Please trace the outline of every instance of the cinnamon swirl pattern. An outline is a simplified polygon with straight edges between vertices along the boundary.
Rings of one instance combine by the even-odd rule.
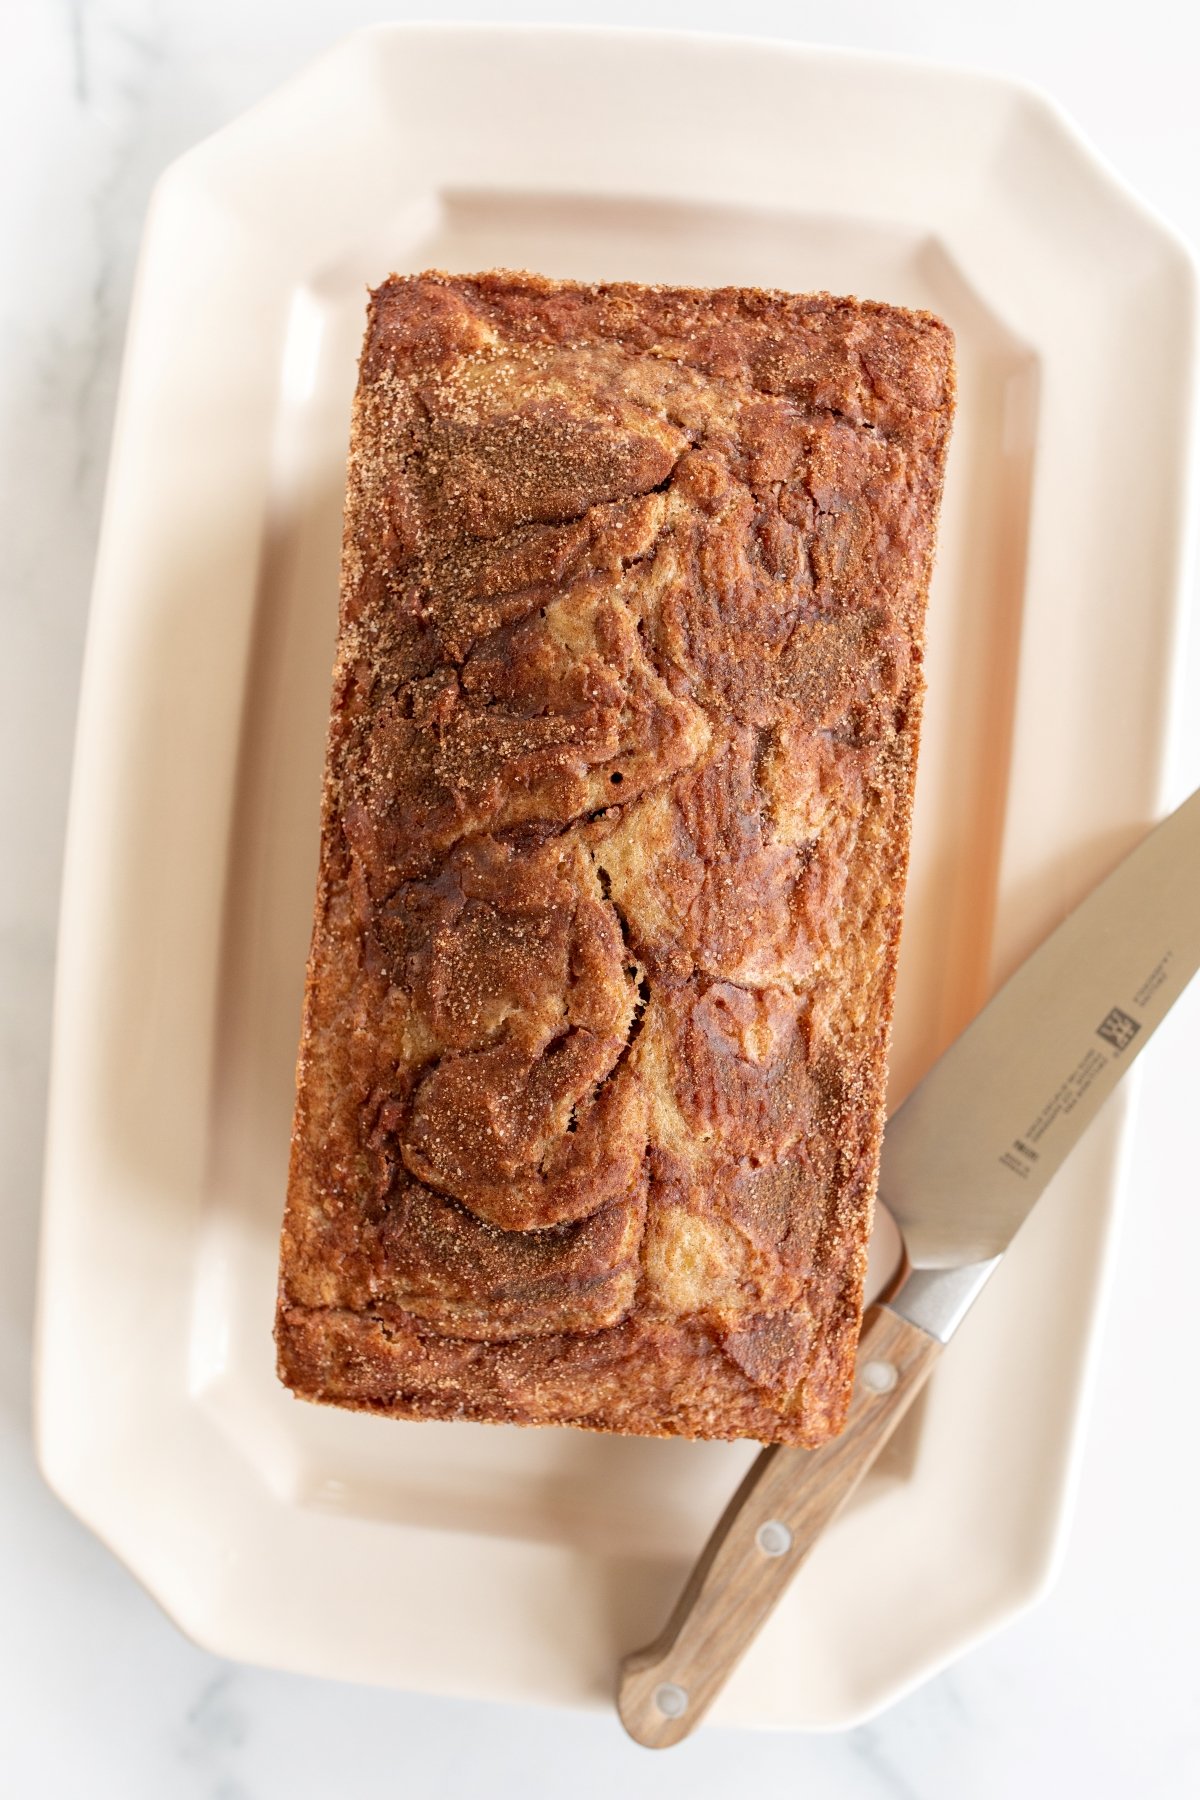
[[[876,1169],[920,706],[923,617],[953,393],[952,338],[934,317],[819,295],[580,286],[520,274],[391,278],[372,297],[354,416],[318,891],[303,1024],[276,1331],[281,1378],[303,1397],[405,1416],[571,1424],[606,1430],[817,1444],[839,1428],[849,1396]]]

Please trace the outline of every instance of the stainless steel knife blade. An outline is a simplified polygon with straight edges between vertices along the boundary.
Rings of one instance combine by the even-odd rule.
[[[1020,967],[934,1066],[885,1128],[879,1192],[902,1230],[912,1271],[891,1307],[945,1341],[1050,1180],[1200,965],[1200,790],[1150,833]]]

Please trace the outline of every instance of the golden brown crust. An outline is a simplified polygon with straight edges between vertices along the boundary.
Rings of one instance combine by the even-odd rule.
[[[934,317],[820,295],[588,286],[499,273],[392,278],[373,294],[355,407],[320,872],[301,1049],[277,1327],[280,1376],[302,1396],[401,1415],[569,1423],[607,1430],[817,1444],[840,1427],[848,1398],[876,1171],[918,725],[923,614],[953,395],[952,338]]]

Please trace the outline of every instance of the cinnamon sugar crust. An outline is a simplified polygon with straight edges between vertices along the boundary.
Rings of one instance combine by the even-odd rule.
[[[354,414],[319,879],[303,1026],[276,1330],[281,1378],[302,1397],[414,1418],[464,1418],[815,1445],[840,1429],[849,1399],[877,1165],[920,708],[923,618],[954,388],[952,335],[933,316],[823,295],[582,285],[502,272],[391,278],[372,295]]]

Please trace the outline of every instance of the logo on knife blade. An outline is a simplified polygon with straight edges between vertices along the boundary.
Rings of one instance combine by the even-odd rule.
[[[1097,1029],[1097,1033],[1104,1039],[1119,1053],[1127,1047],[1141,1028],[1139,1022],[1118,1007],[1113,1007]]]

